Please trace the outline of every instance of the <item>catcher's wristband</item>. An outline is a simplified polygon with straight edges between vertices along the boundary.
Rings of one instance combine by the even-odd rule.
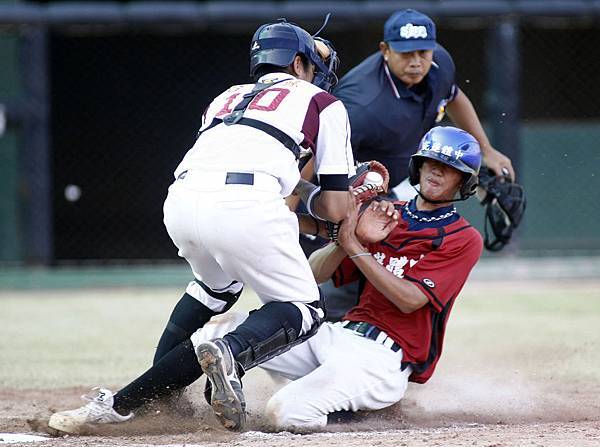
[[[316,187],[309,195],[306,202],[306,205],[308,213],[313,217],[320,220],[324,220],[318,216],[314,211],[313,208],[314,202],[316,198],[321,191],[321,187]]]
[[[320,220],[311,215],[309,216],[312,218],[313,222],[315,225],[315,232],[311,235],[314,237],[318,237],[320,232]]]

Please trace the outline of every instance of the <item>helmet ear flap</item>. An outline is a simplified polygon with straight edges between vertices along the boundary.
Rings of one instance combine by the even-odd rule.
[[[478,184],[478,180],[477,176],[470,174],[461,187],[460,190],[461,199],[465,199],[475,194]]]
[[[416,157],[410,157],[408,168],[408,175],[409,181],[411,185],[418,185],[420,180],[420,176],[419,169],[423,161]]]

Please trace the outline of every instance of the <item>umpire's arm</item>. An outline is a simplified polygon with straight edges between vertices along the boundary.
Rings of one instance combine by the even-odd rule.
[[[446,110],[449,117],[453,124],[462,129],[468,132],[476,138],[480,145],[485,165],[489,167],[498,175],[502,175],[502,168],[508,170],[511,180],[516,178],[513,166],[511,160],[492,146],[485,132],[473,105],[471,101],[463,91],[458,88],[458,92],[453,100],[447,104]]]

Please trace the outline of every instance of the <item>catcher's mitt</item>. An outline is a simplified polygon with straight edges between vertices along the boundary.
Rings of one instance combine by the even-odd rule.
[[[485,215],[484,233],[485,237],[484,244],[487,249],[491,251],[499,251],[508,243],[515,228],[517,228],[521,221],[526,208],[526,200],[524,191],[522,186],[516,183],[510,181],[508,177],[498,177],[488,168],[482,167],[479,174],[479,186],[483,188],[486,192],[485,198],[480,203],[486,208]],[[490,240],[488,229],[490,226],[495,240]]]
[[[358,163],[356,167],[356,174],[349,179],[349,183],[353,188],[354,196],[361,202],[367,202],[378,195],[387,193],[390,179],[388,169],[381,163],[372,159],[372,161]],[[341,223],[326,222],[327,233],[330,240],[337,243],[339,229]]]
[[[390,176],[386,167],[378,161],[373,160],[366,162],[358,163],[356,167],[356,174],[349,179],[349,183],[354,189],[354,195],[361,201],[367,201],[378,195],[387,193],[388,189]]]

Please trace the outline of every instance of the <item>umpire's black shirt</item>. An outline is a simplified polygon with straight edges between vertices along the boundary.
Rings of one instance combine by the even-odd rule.
[[[344,104],[348,111],[351,126],[352,144],[355,159],[359,161],[378,160],[386,166],[390,173],[390,187],[394,187],[408,176],[408,162],[411,155],[415,153],[422,136],[433,127],[441,110],[442,113],[437,121],[442,118],[445,104],[453,99],[457,90],[455,86],[455,66],[449,53],[442,46],[437,45],[433,54],[433,64],[428,74],[421,83],[409,89],[389,71],[380,52],[371,55],[345,75],[336,87],[333,92]]]

